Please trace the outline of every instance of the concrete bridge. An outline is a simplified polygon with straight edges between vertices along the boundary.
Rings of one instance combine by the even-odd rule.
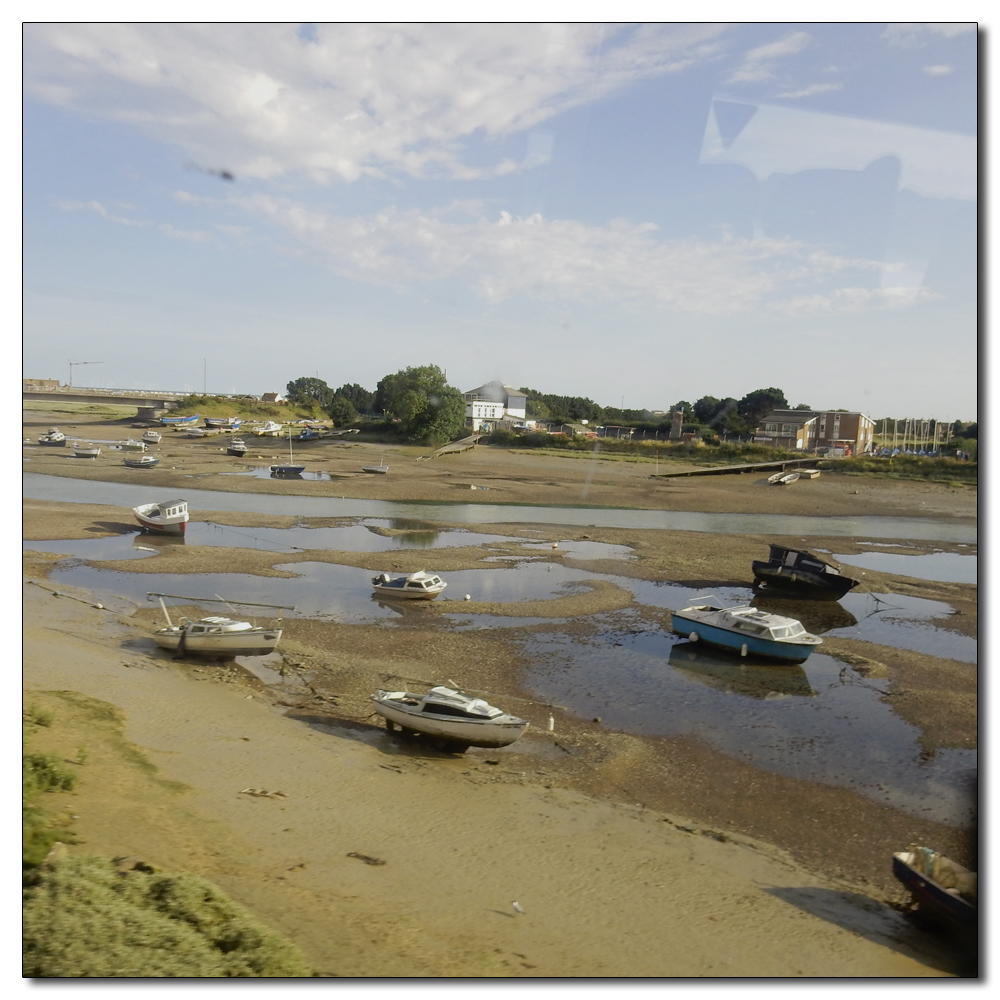
[[[56,388],[31,387],[26,384],[22,390],[22,400],[50,402],[111,403],[137,406],[139,419],[156,419],[178,406],[179,401],[191,395],[191,392],[184,392],[82,388],[63,386]]]

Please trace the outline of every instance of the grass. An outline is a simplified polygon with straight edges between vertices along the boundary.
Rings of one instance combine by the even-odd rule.
[[[26,411],[73,414],[78,415],[105,416],[118,419],[135,417],[139,411],[136,406],[108,403],[92,403],[76,402],[58,399],[54,399],[50,401],[22,401],[22,409]]]
[[[91,855],[70,855],[28,873],[24,883],[22,931],[23,976],[35,978],[211,978],[308,977],[313,974],[295,945],[260,923],[206,879],[190,874],[162,874],[147,867],[120,872],[113,861]]]

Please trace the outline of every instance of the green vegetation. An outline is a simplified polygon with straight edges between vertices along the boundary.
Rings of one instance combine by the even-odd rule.
[[[133,418],[137,415],[138,410],[136,406],[110,403],[93,403],[75,402],[54,397],[51,401],[29,400],[22,401],[22,410],[28,411],[101,416],[118,419]]]
[[[23,977],[91,978],[114,977],[304,977],[313,975],[300,952],[287,940],[264,926],[207,880],[192,874],[161,874],[149,869],[120,872],[111,860],[90,856],[67,856],[28,872],[23,890]]]
[[[436,365],[407,368],[386,376],[378,383],[375,406],[398,424],[399,433],[408,441],[430,444],[447,441],[460,435],[465,424],[465,402],[463,393],[447,384],[444,373]]]
[[[37,801],[44,794],[72,790],[77,780],[77,774],[64,766],[66,762],[56,755],[28,751],[30,739],[39,727],[51,727],[55,713],[32,705],[23,711],[22,718],[22,865],[27,866],[39,865],[57,839],[72,839],[64,823],[48,810],[40,806]]]
[[[275,419],[281,421],[291,421],[303,419],[322,420],[326,418],[326,413],[318,403],[265,403],[258,400],[198,395],[193,394],[178,402],[178,406],[170,412],[170,416],[184,416],[198,413],[204,416],[235,416],[247,421]]]
[[[824,464],[824,468],[836,474],[878,475],[882,477],[939,482],[954,485],[976,484],[978,480],[978,463],[945,456],[930,457],[913,455],[900,455],[893,458],[884,458],[863,456],[836,460]]]

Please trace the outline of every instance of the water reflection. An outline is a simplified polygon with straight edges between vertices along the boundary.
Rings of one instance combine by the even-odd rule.
[[[834,554],[833,558],[845,564],[875,571],[935,581],[974,584],[978,583],[978,556],[939,551],[920,555],[907,555],[883,552],[867,552],[846,555]]]
[[[757,594],[750,603],[754,607],[768,613],[796,619],[801,622],[807,631],[815,635],[821,635],[834,629],[850,628],[858,624],[856,617],[849,611],[836,602],[824,601],[809,601],[776,599],[771,595],[765,596]]]
[[[671,645],[668,663],[694,679],[728,693],[735,693],[754,698],[772,698],[788,696],[816,696],[803,667],[796,665],[765,666],[753,664],[736,657],[710,651],[694,643],[683,641]]]
[[[579,717],[600,716],[607,727],[645,735],[692,736],[720,751],[774,772],[852,789],[876,801],[940,822],[957,823],[972,819],[972,785],[978,756],[974,750],[942,750],[928,761],[920,744],[920,731],[897,716],[882,696],[887,683],[863,678],[850,667],[818,651],[799,668],[745,665],[696,650],[692,660],[686,642],[631,616],[595,616],[599,632],[584,639],[554,631],[519,642],[530,664],[528,688],[533,697],[565,705]]]
[[[218,510],[328,517],[411,517],[419,515],[437,521],[485,524],[534,523],[632,528],[655,528],[723,533],[810,535],[919,539],[961,542],[976,542],[977,525],[944,520],[871,516],[843,517],[716,513],[664,510],[633,510],[617,508],[582,508],[460,503],[451,504],[402,502],[336,497],[294,496],[187,489],[184,496],[194,509]],[[115,505],[131,507],[149,500],[149,487],[25,473],[22,491],[25,498]]]

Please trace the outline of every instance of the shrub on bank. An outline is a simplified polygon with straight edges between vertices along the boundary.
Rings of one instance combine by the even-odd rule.
[[[976,483],[978,479],[978,463],[946,456],[931,457],[914,455],[899,455],[891,458],[885,457],[863,456],[834,460],[824,464],[824,468],[834,473],[847,474],[872,474],[897,478],[968,483]]]
[[[69,856],[32,870],[25,879],[23,915],[23,977],[91,978],[120,977],[303,977],[313,975],[301,954],[289,941],[260,924],[207,880],[188,874],[169,875],[143,871],[119,872],[112,861],[94,856]]]

